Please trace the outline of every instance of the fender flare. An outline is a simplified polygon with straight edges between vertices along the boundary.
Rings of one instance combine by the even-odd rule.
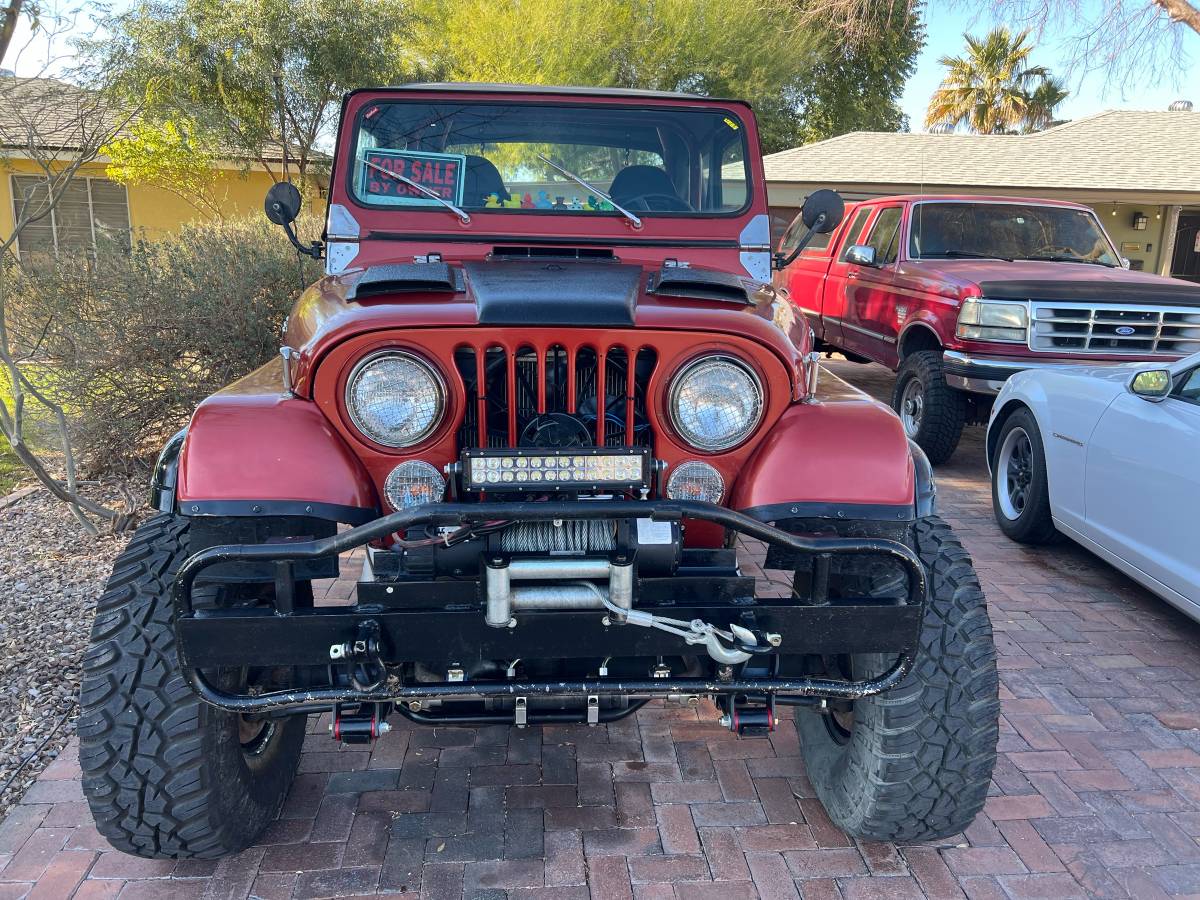
[[[910,521],[932,509],[933,495],[932,469],[924,455],[911,444],[898,417],[888,407],[871,399],[793,404],[775,424],[745,466],[731,496],[730,507],[766,522],[788,518],[824,518],[848,520]]]
[[[177,513],[187,516],[252,517],[290,516],[315,517],[358,526],[381,515],[376,487],[360,461],[315,403],[280,391],[279,364],[277,360],[200,403],[172,460],[170,455],[163,461],[161,478],[164,490],[174,466],[174,501]]]
[[[172,513],[176,512],[176,490],[179,466],[179,458],[188,430],[186,425],[169,438],[158,455],[151,474],[149,502],[151,507],[159,512]]]

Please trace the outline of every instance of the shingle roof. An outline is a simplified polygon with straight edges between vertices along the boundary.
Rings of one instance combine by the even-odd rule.
[[[23,78],[0,75],[0,149],[19,155],[33,137],[43,150],[74,151],[85,143],[94,146],[97,136],[106,136],[115,127],[119,128],[115,134],[128,134],[127,130],[119,127],[128,120],[127,112],[94,91],[52,78]],[[263,145],[262,157],[269,162],[278,162],[282,157],[283,144],[277,141],[270,141]],[[228,150],[229,161],[235,161],[242,155],[239,151]],[[315,150],[309,155],[314,159],[328,159],[325,155]],[[290,150],[294,159],[296,151]]]
[[[857,132],[765,156],[766,181],[841,184],[934,185],[945,186],[1170,191],[1200,191],[1200,112],[1111,110],[1028,135],[988,135]]]

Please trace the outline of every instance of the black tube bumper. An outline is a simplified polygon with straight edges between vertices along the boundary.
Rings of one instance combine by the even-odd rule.
[[[887,539],[826,537],[792,534],[738,512],[698,501],[607,501],[440,503],[403,511],[320,540],[292,543],[216,546],[199,551],[181,564],[172,588],[181,668],[198,695],[219,708],[246,713],[266,713],[340,703],[578,695],[655,697],[673,694],[785,694],[850,699],[883,692],[899,683],[914,663],[927,588],[925,570],[912,548]],[[685,621],[698,618],[723,628],[751,617],[757,629],[781,634],[780,655],[895,653],[895,665],[877,678],[855,681],[809,676],[691,678],[472,681],[405,684],[394,678],[368,689],[345,685],[238,695],[217,688],[202,672],[222,668],[330,665],[330,646],[353,640],[365,624],[378,633],[386,661],[437,662],[459,658],[568,658],[660,656],[703,653],[702,648],[688,648],[679,637],[654,629],[610,622],[600,610],[524,612],[516,629],[487,627],[476,581],[437,582],[441,597],[418,606],[387,602],[377,584],[352,607],[280,610],[262,608],[194,610],[191,595],[196,579],[206,568],[228,562],[270,561],[285,569],[289,563],[332,556],[419,525],[464,526],[500,520],[526,520],[651,518],[658,521],[705,520],[771,544],[827,560],[845,554],[882,556],[899,564],[909,577],[906,600],[838,599],[816,603],[754,596],[753,578],[719,578],[707,587],[703,578],[640,579],[634,608]]]

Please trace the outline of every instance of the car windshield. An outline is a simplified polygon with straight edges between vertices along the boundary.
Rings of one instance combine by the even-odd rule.
[[[1037,259],[1118,266],[1120,262],[1092,212],[1075,208],[1015,203],[921,203],[914,205],[908,255],[913,259],[966,258]]]
[[[735,214],[745,209],[750,197],[745,127],[731,110],[635,106],[453,102],[428,103],[383,101],[366,105],[358,119],[355,152],[349,175],[354,196],[365,205],[454,213],[452,206],[468,211],[494,209],[520,214],[621,216],[617,206],[640,216],[681,216]],[[437,194],[443,203],[414,187],[412,181]]]

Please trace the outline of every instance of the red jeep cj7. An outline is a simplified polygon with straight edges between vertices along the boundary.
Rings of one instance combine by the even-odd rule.
[[[821,394],[808,326],[771,287],[767,203],[755,122],[747,104],[671,94],[550,88],[433,85],[356,91],[344,98],[323,243],[302,245],[291,230],[301,198],[290,184],[272,187],[265,208],[301,251],[326,258],[327,275],[302,294],[287,323],[281,357],[201,403],[187,428],[165,446],[154,476],[151,518],[121,555],[98,609],[85,671],[79,727],[85,792],[101,832],[119,849],[149,857],[220,856],[246,847],[277,814],[294,775],[309,714],[331,713],[333,740],[365,744],[387,729],[389,714],[430,726],[615,721],[655,698],[715,699],[722,724],[742,735],[771,732],[779,704],[793,705],[809,775],[834,821],[864,839],[924,840],[960,832],[983,805],[996,755],[998,711],[995,653],[985,603],[968,556],[935,511],[930,467],[890,410],[867,399]],[[365,546],[367,560],[351,606],[315,605],[311,581],[337,575],[340,553]],[[739,568],[739,536],[767,544],[766,566],[791,572],[791,595],[766,598]],[[832,192],[818,192],[804,208],[809,236],[837,227],[843,206]]]
[[[793,259],[774,281],[809,318],[821,349],[839,350],[854,361],[876,361],[898,372],[892,401],[909,434],[936,464],[950,457],[967,422],[986,422],[993,398],[1010,374],[1033,367],[1174,359],[1200,350],[1200,286],[1127,269],[1091,208],[1064,202],[980,197],[904,196],[873,199],[853,208],[840,229],[811,242],[797,256],[796,245],[807,230],[799,216],[781,240],[780,252]]]

